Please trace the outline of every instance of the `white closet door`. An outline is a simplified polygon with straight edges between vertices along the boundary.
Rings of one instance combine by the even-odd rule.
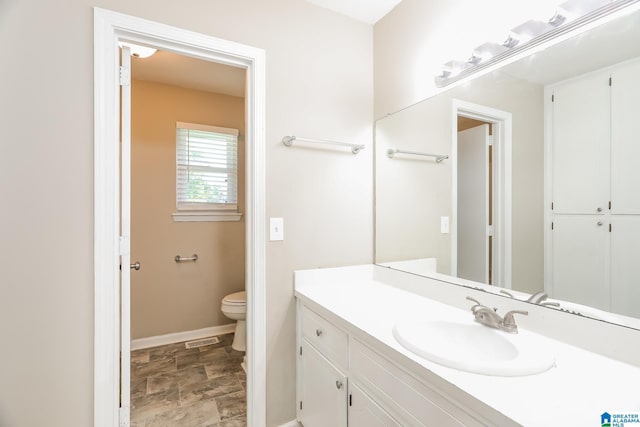
[[[609,75],[600,73],[556,87],[554,97],[552,119],[553,193],[554,213],[594,214],[603,213],[608,209],[609,193],[609,170],[610,98]]]
[[[489,223],[488,195],[489,189],[489,162],[488,149],[489,125],[485,124],[474,128],[458,132],[457,145],[458,190],[457,199],[457,277],[488,284],[489,251],[487,230]]]
[[[612,75],[611,101],[612,105],[611,124],[612,181],[611,190],[612,214],[640,214],[640,170],[639,166],[640,153],[640,60],[614,71]]]
[[[611,273],[612,281],[612,312],[635,317],[640,317],[640,216],[632,216],[617,216],[612,219],[611,248],[612,269]]]
[[[551,297],[603,309],[609,310],[610,302],[608,265],[609,239],[608,223],[602,217],[595,215],[555,215],[553,220],[554,226],[552,233],[552,248],[553,254],[552,271],[553,291]]]

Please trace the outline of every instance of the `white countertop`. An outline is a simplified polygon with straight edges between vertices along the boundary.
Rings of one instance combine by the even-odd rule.
[[[415,362],[523,426],[599,426],[601,414],[605,412],[640,412],[640,368],[587,351],[528,331],[556,356],[556,366],[543,374],[520,377],[496,377],[469,373],[435,364],[405,349],[393,337],[392,329],[396,323],[409,320],[472,320],[471,313],[389,285],[373,279],[366,267],[325,270],[309,270],[296,273],[295,294],[303,300],[315,303],[352,326],[364,332],[405,357]],[[636,341],[627,345],[639,345]]]

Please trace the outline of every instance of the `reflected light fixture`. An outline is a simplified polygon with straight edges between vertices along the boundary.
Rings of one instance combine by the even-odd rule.
[[[465,61],[454,59],[447,62],[442,66],[441,73],[435,77],[436,87],[442,88],[516,55],[540,45],[556,37],[574,30],[621,9],[640,0],[568,0],[554,8],[548,9],[535,17],[513,28],[507,32],[507,37],[501,42],[487,42],[473,49],[470,57]]]
[[[131,43],[125,42],[119,42],[119,46],[121,47],[125,46],[130,48],[131,56],[137,58],[147,58],[151,56],[157,52],[157,49],[139,45]]]

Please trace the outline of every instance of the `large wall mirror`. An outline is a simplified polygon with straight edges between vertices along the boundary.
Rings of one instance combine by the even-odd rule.
[[[435,278],[447,283],[473,287],[560,310],[640,329],[640,11],[635,10],[564,40],[554,45],[376,121],[375,184],[375,260],[378,265]]]

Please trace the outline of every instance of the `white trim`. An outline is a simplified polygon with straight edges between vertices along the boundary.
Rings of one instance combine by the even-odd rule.
[[[113,427],[119,425],[120,356],[119,352],[120,322],[119,268],[120,262],[118,239],[119,235],[119,112],[118,41],[139,43],[175,53],[243,68],[247,70],[246,121],[247,130],[246,171],[246,228],[247,350],[248,374],[247,412],[248,426],[264,427],[266,422],[266,337],[265,266],[265,90],[266,81],[265,51],[256,48],[94,7],[94,317],[94,427]]]
[[[162,335],[136,339],[131,341],[131,351],[137,350],[165,345],[206,338],[214,336],[232,333],[235,331],[236,323],[226,325],[210,327],[195,330],[173,333]]]
[[[297,420],[293,420],[286,423],[280,425],[279,427],[300,427],[301,425]]]
[[[235,212],[234,213],[228,212],[180,212],[171,214],[174,222],[205,222],[228,221],[240,221],[243,214]]]
[[[456,277],[457,267],[457,133],[457,119],[459,115],[493,124],[493,138],[494,172],[494,214],[493,241],[497,251],[497,255],[494,259],[495,266],[494,271],[495,283],[510,290],[512,286],[512,122],[512,113],[456,99],[452,99],[451,124],[452,134],[451,157],[452,202],[451,240],[451,275]]]

